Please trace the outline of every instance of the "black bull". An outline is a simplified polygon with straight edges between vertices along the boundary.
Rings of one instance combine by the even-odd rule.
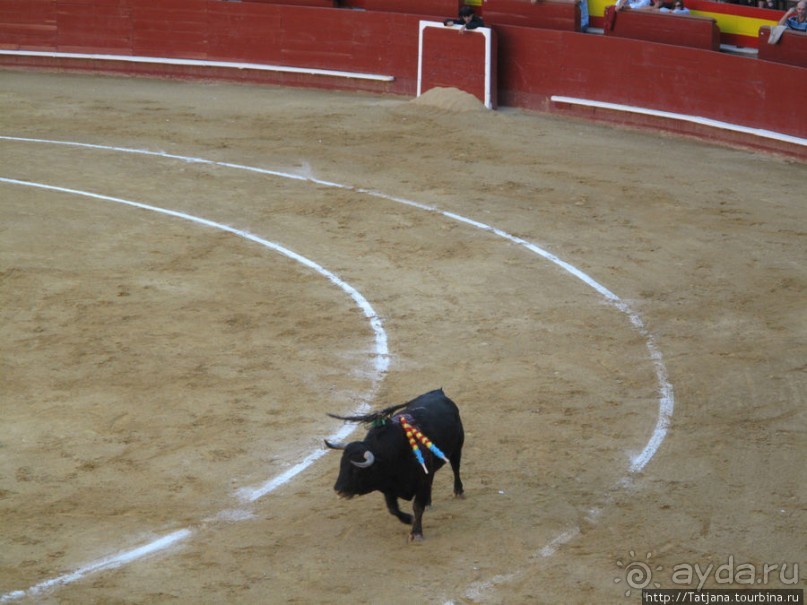
[[[429,439],[449,461],[454,475],[454,497],[463,497],[463,486],[460,476],[461,451],[464,441],[464,431],[457,406],[439,389],[422,395],[407,403],[394,406],[366,415],[345,417],[333,416],[347,421],[373,424],[362,441],[353,442],[346,445],[326,443],[328,447],[343,450],[338,477],[334,489],[340,497],[348,498],[376,491],[383,493],[388,510],[402,522],[411,526],[410,541],[423,539],[422,518],[425,508],[431,504],[431,491],[435,472],[444,465],[444,460],[427,447]],[[413,439],[422,455],[423,465],[419,461],[406,431],[405,424],[415,429]],[[413,515],[400,511],[398,499],[413,500]],[[425,437],[425,441],[418,439],[417,431]]]

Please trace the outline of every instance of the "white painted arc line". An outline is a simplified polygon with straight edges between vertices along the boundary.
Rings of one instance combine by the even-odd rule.
[[[518,569],[511,569],[509,573],[497,575],[485,580],[478,580],[467,586],[463,594],[463,601],[482,602],[486,601],[485,595],[499,586],[521,579],[528,573],[529,566]],[[573,527],[559,534],[529,558],[547,558],[553,556],[559,548],[577,538],[581,534],[580,527]],[[441,605],[458,605],[454,599],[447,599]]]
[[[659,412],[653,433],[642,451],[631,462],[629,469],[631,473],[639,472],[648,464],[663,442],[674,410],[674,392],[668,377],[662,354],[655,344],[655,339],[647,330],[640,316],[615,294],[582,271],[553,254],[534,244],[507,232],[478,221],[447,211],[412,201],[365,189],[356,189],[356,191],[442,215],[446,217],[494,234],[524,248],[554,264],[595,290],[616,308],[627,316],[634,328],[638,330],[645,340],[649,355],[654,365],[659,391]]]
[[[228,232],[276,251],[318,272],[351,296],[369,320],[375,334],[375,352],[374,361],[376,376],[372,378],[374,393],[388,368],[390,359],[387,336],[380,318],[360,292],[318,264],[278,244],[265,240],[247,232],[216,222],[179,212],[119,198],[55,186],[0,177],[0,182],[87,197],[104,201],[108,201],[175,217]],[[82,567],[77,570],[40,583],[26,590],[14,591],[0,596],[0,604],[40,593],[50,588],[75,582],[92,573],[116,568],[143,557],[168,548],[192,535],[192,531],[186,528],[117,555],[103,558]],[[285,484],[308,468],[328,451],[321,448],[314,451],[294,466],[256,488],[243,488],[236,494],[242,501],[253,502]],[[340,442],[356,429],[355,425],[343,424],[339,430],[326,439]],[[357,414],[366,413],[370,407],[366,402],[359,405],[352,413]]]
[[[276,489],[290,480],[327,453],[326,449],[318,449],[311,453],[302,461],[286,471],[255,488],[243,488],[237,492],[236,496],[243,501],[248,502],[253,502]],[[344,424],[337,432],[327,437],[327,441],[340,442],[344,440],[354,431],[356,427],[350,424]],[[359,415],[364,414],[370,411],[370,406],[364,403],[351,413],[354,415]]]
[[[0,181],[8,184],[25,186],[108,201],[154,212],[178,218],[230,233],[275,251],[317,272],[349,295],[369,320],[375,334],[376,345],[375,364],[377,372],[382,373],[387,371],[389,364],[387,336],[380,318],[365,297],[352,286],[317,263],[274,242],[269,241],[243,230],[237,229],[227,225],[181,212],[149,205],[120,198],[67,188],[15,179],[0,177]]]
[[[432,212],[494,234],[518,245],[548,260],[594,289],[619,310],[628,316],[629,320],[645,339],[647,348],[655,367],[659,393],[659,413],[654,431],[644,448],[632,461],[629,470],[633,473],[641,471],[653,457],[663,442],[674,410],[674,390],[668,379],[666,368],[661,354],[639,316],[615,294],[577,268],[540,247],[500,229],[469,218],[410,200],[370,190],[322,180],[297,174],[162,152],[147,150],[74,142],[0,135],[0,140],[50,144],[162,157],[190,163],[214,165],[314,183],[325,186],[354,191],[382,199]]]
[[[19,590],[0,595],[0,603],[5,603],[36,595],[55,587],[72,583],[79,580],[92,573],[111,570],[171,547],[191,537],[194,532],[189,528],[185,528],[124,552],[94,561],[74,571],[39,583],[25,590]],[[328,451],[320,449],[313,452],[301,462],[255,489],[244,488],[238,492],[238,497],[247,502],[253,502],[277,489],[305,470]],[[346,438],[356,428],[346,424],[338,431],[326,439],[338,441]],[[353,412],[357,414],[365,413],[370,407],[366,404],[362,404]]]
[[[72,583],[92,573],[114,569],[175,545],[189,538],[192,534],[191,529],[182,529],[139,547],[108,557],[98,560],[74,571],[42,582],[24,591],[16,591],[0,596],[0,603],[8,602],[30,596],[34,596],[54,587]]]
[[[182,161],[223,166],[320,184],[355,191],[443,215],[495,234],[522,246],[554,263],[595,289],[620,311],[627,314],[631,322],[646,340],[648,350],[655,367],[659,390],[659,411],[656,426],[650,439],[641,453],[634,458],[629,468],[629,473],[636,473],[642,470],[656,453],[663,442],[667,432],[674,408],[674,391],[668,380],[666,368],[660,350],[656,347],[654,338],[646,329],[640,317],[625,303],[615,295],[585,274],[566,262],[539,247],[506,232],[477,221],[409,200],[337,183],[333,183],[303,176],[247,166],[225,163],[202,159],[143,150],[86,144],[76,142],[54,141],[6,136],[0,135],[0,139],[13,140],[38,143],[47,143],[118,151],[173,158]],[[546,548],[553,544],[556,548],[579,535],[579,528],[573,528],[564,532],[549,543]],[[627,477],[619,484],[630,483]]]
[[[139,149],[74,142],[0,135],[0,140],[59,145],[161,157],[185,162],[219,166],[318,184],[324,186],[353,191],[438,214],[499,236],[532,252],[551,262],[592,288],[627,316],[635,327],[645,339],[648,350],[655,367],[659,392],[659,412],[655,429],[645,447],[631,462],[630,472],[634,473],[642,470],[652,458],[664,440],[674,409],[674,391],[667,377],[667,371],[661,354],[639,316],[613,292],[574,266],[542,248],[530,242],[482,222],[410,200],[367,189],[359,188],[297,174],[176,154]]]
[[[539,551],[540,556],[545,558],[553,555],[561,545],[568,543],[580,534],[580,529],[576,527],[562,533],[552,540]]]

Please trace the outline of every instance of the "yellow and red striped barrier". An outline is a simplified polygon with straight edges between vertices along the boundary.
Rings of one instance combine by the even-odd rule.
[[[748,48],[758,48],[758,29],[764,25],[776,25],[783,13],[779,11],[735,4],[715,2],[707,0],[685,0],[686,5],[694,15],[711,17],[715,19],[721,33],[721,43]],[[588,0],[592,25],[602,27],[605,8],[615,2],[608,0]]]

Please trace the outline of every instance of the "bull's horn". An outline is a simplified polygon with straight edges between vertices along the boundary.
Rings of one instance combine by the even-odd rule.
[[[324,440],[325,445],[330,449],[343,450],[346,448],[346,444],[334,444],[328,441],[329,440]]]
[[[366,450],[364,456],[364,462],[356,462],[351,460],[351,464],[352,464],[359,468],[367,468],[373,464],[375,459],[374,454],[370,450]]]

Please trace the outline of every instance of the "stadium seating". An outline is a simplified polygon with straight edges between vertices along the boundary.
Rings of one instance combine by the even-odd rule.
[[[720,50],[720,31],[714,18],[701,16],[664,13],[654,10],[625,10],[616,12],[613,5],[606,8],[604,35],[696,48],[716,50]]]
[[[580,17],[579,0],[539,0],[533,3],[528,0],[487,0],[484,4],[484,18],[487,25],[494,27],[498,25],[510,25],[568,31],[580,31]]]
[[[807,33],[798,32],[793,30],[785,30],[776,44],[768,44],[771,28],[768,26],[762,26],[759,30],[758,58],[763,60],[793,65],[801,67],[807,67]]]

